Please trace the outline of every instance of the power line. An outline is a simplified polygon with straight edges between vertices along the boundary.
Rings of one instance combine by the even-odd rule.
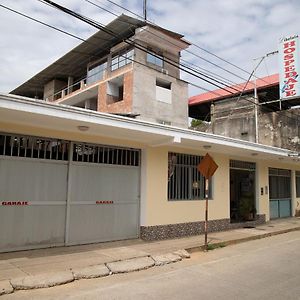
[[[209,91],[208,90],[200,86],[193,83],[190,83],[190,84],[203,90]],[[113,34],[112,30],[111,32],[107,33],[111,35],[112,34]],[[217,94],[215,91],[211,91],[212,93]],[[96,22],[92,20],[91,21],[96,24],[98,22]],[[35,19],[30,17],[32,20],[36,21]],[[49,25],[45,23],[44,23],[43,25]],[[253,102],[249,100],[249,102],[253,103],[254,104]],[[144,66],[148,67],[150,66],[146,65]],[[63,33],[64,33],[64,31],[60,31]],[[231,92],[229,92],[232,94],[235,94]],[[55,27],[53,26],[49,28]],[[84,19],[85,18],[81,19],[84,20]],[[42,2],[41,0],[40,2]],[[50,2],[52,2],[51,0]],[[11,11],[13,11],[12,9]],[[139,63],[138,61],[137,63]],[[178,77],[177,79],[179,79]]]
[[[55,8],[68,14],[84,22],[89,24],[94,27],[103,31],[111,36],[118,37],[116,33],[106,28],[102,24],[73,11],[54,2],[49,0],[37,0],[43,3],[45,2],[51,5]],[[231,93],[231,91],[226,89],[218,84],[226,86],[227,88],[234,89],[234,88],[204,74],[189,67],[185,66],[184,65],[182,69],[182,65],[175,62],[168,58],[165,58],[165,61],[169,64],[179,69],[208,83],[227,91],[227,92]],[[156,54],[151,52],[144,46],[139,44],[135,41],[130,40],[129,38],[124,38],[123,42],[144,52],[148,53],[160,59],[160,56]],[[194,74],[193,72],[200,74],[198,75]]]
[[[226,87],[236,91],[240,93],[237,103],[250,81],[251,77],[255,75],[253,71],[252,73],[249,73],[250,75],[245,84],[243,89],[241,91],[235,87],[230,86],[227,84],[223,82],[222,83]],[[93,2],[89,0],[84,0],[87,2],[101,9],[101,7]],[[251,97],[254,99],[254,102],[249,99],[246,100],[248,101],[255,105],[259,105],[256,101],[255,97]],[[232,92],[227,90],[228,89],[220,88],[232,94],[237,94]],[[152,32],[145,29],[148,32],[156,36],[157,36],[157,35]],[[203,73],[198,72],[193,69],[193,71],[200,74],[201,75],[203,75]],[[180,65],[182,65],[187,68],[190,69],[192,69],[186,66],[181,63]],[[206,75],[209,79],[213,79],[214,78],[212,78],[206,74]],[[221,83],[220,81],[215,79],[214,80],[219,83]],[[166,41],[166,40],[162,37],[158,36],[160,38]],[[172,42],[168,41],[166,42],[173,44]],[[191,52],[190,53],[192,54],[197,56],[197,55]],[[227,72],[231,73],[230,71],[226,70]],[[241,77],[244,81],[245,80],[247,79],[245,79]],[[113,3],[115,2],[111,1],[109,2]],[[199,58],[203,59],[203,58],[199,56]],[[267,81],[263,80],[264,81],[268,83]],[[295,117],[298,119],[298,116]],[[159,26],[157,25],[155,24],[155,26]],[[184,51],[188,51],[188,52],[190,51],[186,50]],[[203,78],[197,77],[201,79]],[[186,73],[186,70],[182,70],[185,71]],[[118,5],[119,7],[121,6],[119,5]]]
[[[252,73],[248,71],[229,61],[204,48],[194,43],[191,44],[191,45],[215,57],[240,70],[249,75]],[[208,60],[196,54],[189,50],[185,49],[184,51],[185,51],[214,66],[244,81],[248,80],[244,78],[216,64],[215,64]],[[110,3],[115,5],[124,10],[133,14],[141,19],[143,19],[143,17],[142,16],[137,14],[123,6],[116,3],[116,2],[109,0],[105,0]],[[253,76],[257,79],[261,79],[263,82],[268,83],[268,82],[258,77],[254,74]],[[154,26],[159,26],[153,22],[149,21],[147,21],[148,23],[153,25]],[[277,52],[279,51],[273,51],[275,52],[273,53]],[[99,2],[99,0],[95,1]]]
[[[94,46],[98,46],[97,45],[86,40],[82,38],[68,32],[64,30],[62,30],[54,26],[48,24],[39,20],[22,13],[17,11],[13,9],[0,4],[0,7],[4,8],[12,12],[22,16],[30,20],[45,26],[62,33],[82,41],[88,44],[90,44]],[[213,93],[218,96],[222,96],[216,92],[208,90],[208,89],[196,84],[191,82],[186,82],[191,85],[200,89],[208,92],[209,91]],[[76,52],[84,55],[91,56],[92,56],[96,58],[101,58],[104,56],[100,56],[89,53],[80,52]],[[156,69],[151,67],[151,66],[144,64],[135,60],[131,60],[134,62],[142,65],[151,69],[156,70]],[[169,75],[167,76],[169,76],[175,79],[176,79],[180,80],[181,79],[175,76]],[[86,77],[83,77],[77,82],[73,85],[78,84],[81,80],[85,78]],[[107,47],[102,51],[108,50],[111,47]],[[58,93],[55,93],[53,96]],[[63,88],[61,91],[64,90]]]
[[[60,5],[52,1],[48,0],[38,0],[43,3],[45,2],[48,3],[57,9],[75,17],[90,25],[102,30],[107,33],[113,36],[117,35],[111,30],[108,30],[101,24],[91,19],[79,14]],[[226,91],[232,94],[234,94],[233,92],[229,91],[226,89],[221,87],[217,84],[210,81],[205,78],[199,76],[192,73],[191,71],[183,69],[179,67],[179,68],[187,73],[192,75],[209,83],[221,88]],[[123,41],[128,44],[147,53],[149,53],[149,52],[146,48],[146,50],[142,47],[137,46],[137,43],[133,43],[130,39],[124,39]],[[255,105],[259,105],[257,103],[252,101],[249,99],[244,99]],[[168,63],[176,67],[178,67],[177,63],[175,64],[168,60]],[[230,88],[234,90],[239,91],[232,87],[227,86]],[[156,57],[158,57],[159,58],[160,57],[156,55]],[[214,81],[218,82],[217,80]]]

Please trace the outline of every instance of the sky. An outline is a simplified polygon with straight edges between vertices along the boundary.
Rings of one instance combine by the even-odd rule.
[[[182,58],[192,64],[214,73],[213,77],[221,76],[231,83],[239,83],[247,80],[253,69],[257,64],[260,57],[277,50],[280,38],[300,33],[300,0],[294,0],[163,0],[147,0],[147,16],[149,20],[161,26],[184,35],[186,40],[192,43],[188,52],[182,51]],[[0,7],[0,92],[7,93],[26,81],[80,43],[79,41],[49,28],[34,22]],[[37,0],[0,0],[0,4],[59,28],[85,39],[94,33],[95,29],[88,25],[48,6]],[[96,7],[84,0],[56,0],[54,1],[103,24],[107,24],[116,17],[110,13]],[[213,90],[217,87],[182,72],[181,77],[191,83],[189,90],[190,96],[202,93],[206,90]],[[278,72],[278,55],[275,54],[264,59],[256,71],[257,76],[267,76]],[[142,16],[143,10],[143,0],[113,0],[118,4]],[[89,0],[117,15],[123,13],[133,16],[108,0]],[[208,51],[241,68],[241,70],[208,53]]]

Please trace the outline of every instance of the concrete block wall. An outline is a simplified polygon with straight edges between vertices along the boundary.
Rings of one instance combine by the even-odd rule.
[[[188,88],[187,83],[151,69],[141,65],[135,64],[134,67],[133,90],[133,112],[140,115],[138,118],[156,123],[162,121],[170,123],[173,126],[184,128],[188,128]],[[171,87],[172,99],[171,103],[167,103],[156,100],[156,80],[157,78],[165,80],[171,83]]]

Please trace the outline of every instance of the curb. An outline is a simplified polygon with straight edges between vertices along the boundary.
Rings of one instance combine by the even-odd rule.
[[[147,269],[153,267],[176,262],[180,260],[190,258],[189,254],[185,249],[181,249],[174,252],[159,256],[150,255],[142,257],[112,262],[99,265],[90,266],[85,268],[73,270],[71,269],[66,271],[54,273],[47,273],[16,278],[8,280],[0,281],[0,296],[3,295],[13,293],[18,290],[29,290],[53,287],[56,286],[69,283],[76,280],[105,277],[120,273],[128,273]],[[163,263],[157,264],[157,261],[163,257],[164,259]],[[176,260],[173,258],[176,257]]]
[[[77,270],[71,270],[59,273],[66,273],[70,272],[72,278],[62,279],[57,282],[53,283],[53,282],[45,284],[46,283],[40,284],[35,282],[34,286],[31,282],[29,288],[28,284],[23,284],[29,279],[35,279],[35,277],[45,277],[49,273],[32,276],[27,276],[23,278],[17,278],[9,280],[4,281],[0,281],[3,285],[3,289],[1,289],[0,298],[2,294],[3,295],[10,293],[13,293],[17,290],[21,290],[43,288],[47,288],[63,284],[66,284],[76,280],[100,277],[109,276],[121,272],[112,272],[109,267],[108,264],[105,264],[101,266],[107,267],[110,272],[104,275],[94,274],[95,270],[93,269],[99,267],[102,265],[97,265],[84,268]],[[144,269],[177,262],[190,257],[189,253],[202,252],[205,250],[203,245],[186,248],[162,255],[149,255],[142,258],[149,258],[154,261],[150,265],[145,268],[137,268],[134,270],[125,271],[124,273],[138,271]],[[237,244],[269,237],[287,233],[296,231],[300,231],[300,226],[298,227],[290,228],[266,233],[233,240],[222,241],[209,244],[217,247],[215,248]],[[93,273],[91,274],[85,274],[82,276],[75,276],[74,271],[77,272],[81,271],[84,273]],[[120,263],[125,262],[132,259],[128,259],[124,261],[117,261],[113,263]],[[18,284],[20,280],[22,284]],[[132,258],[133,261],[136,258]]]
[[[271,232],[257,235],[247,237],[233,240],[224,241],[213,243],[209,243],[210,245],[219,246],[226,246],[233,245],[250,241],[269,237],[287,233],[296,231],[300,231],[300,227],[294,227],[296,228],[292,228],[280,230],[275,232]],[[196,246],[185,249],[190,253],[201,252],[205,250],[204,245],[200,245],[202,246]]]

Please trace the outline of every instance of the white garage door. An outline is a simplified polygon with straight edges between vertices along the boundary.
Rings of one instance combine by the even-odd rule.
[[[31,137],[7,136],[1,135],[0,140],[0,236],[0,252],[14,250],[36,248],[50,246],[64,245],[67,183],[67,144],[62,141],[35,138]]]
[[[64,245],[79,244],[134,238],[139,236],[139,196],[140,152],[136,149],[120,148],[79,143],[73,145],[69,142],[65,141],[33,137],[0,135],[0,252]],[[68,157],[69,150],[73,154]]]

